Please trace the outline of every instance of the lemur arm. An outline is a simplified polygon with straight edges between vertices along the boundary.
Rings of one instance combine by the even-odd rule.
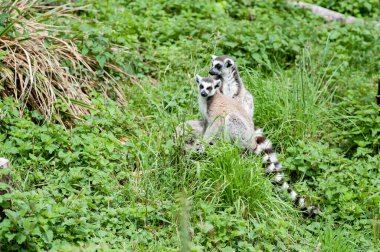
[[[254,115],[254,99],[252,95],[248,92],[247,92],[244,97],[244,99],[243,104],[247,112],[251,117],[252,119]]]

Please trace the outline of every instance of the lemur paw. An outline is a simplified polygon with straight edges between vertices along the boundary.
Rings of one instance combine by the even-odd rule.
[[[204,148],[203,144],[198,143],[197,145],[196,143],[196,152],[199,154],[203,154],[205,151],[205,146]]]
[[[306,217],[313,219],[320,215],[321,215],[321,211],[318,207],[314,206],[310,206],[306,208],[307,209],[303,211],[303,215]]]

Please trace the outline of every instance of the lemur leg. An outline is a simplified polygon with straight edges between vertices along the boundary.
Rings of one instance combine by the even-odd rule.
[[[176,143],[182,140],[184,143],[183,149],[186,153],[196,149],[196,143],[197,139],[201,139],[204,131],[206,123],[205,120],[189,120],[179,124],[176,128],[176,132],[174,138]]]
[[[203,140],[210,143],[210,144],[214,144],[215,137],[219,137],[221,134],[223,129],[224,119],[222,118],[218,118],[208,125],[205,131],[203,136]]]
[[[253,124],[249,121],[247,121],[238,114],[234,113],[230,113],[232,114],[227,115],[225,119],[225,132],[230,139],[235,142],[239,142],[241,146],[251,151],[255,149],[257,144],[256,141],[255,136],[255,132]]]
[[[220,133],[222,129],[223,123],[223,119],[219,118],[220,119],[216,119],[215,121],[208,125],[207,126],[203,135],[203,140],[204,142],[208,142],[210,145],[214,145],[215,143],[214,139],[216,136],[217,138]],[[195,146],[196,151],[200,154],[204,152],[205,148],[203,145],[200,141],[196,141]]]

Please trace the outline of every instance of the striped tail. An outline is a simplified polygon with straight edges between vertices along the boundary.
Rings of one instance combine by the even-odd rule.
[[[318,215],[320,211],[318,207],[311,205],[307,205],[304,197],[299,196],[294,190],[290,188],[289,184],[285,181],[284,176],[282,169],[282,165],[278,162],[277,155],[273,150],[271,141],[265,137],[261,129],[255,127],[255,130],[257,145],[255,149],[254,148],[254,153],[258,155],[264,153],[263,157],[263,161],[266,170],[266,174],[272,174],[274,175],[272,183],[277,185],[281,187],[285,192],[286,190],[297,208],[298,208],[303,212],[305,216],[313,218]]]

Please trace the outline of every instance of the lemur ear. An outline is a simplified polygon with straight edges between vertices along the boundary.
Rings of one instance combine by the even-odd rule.
[[[227,68],[231,67],[234,63],[232,59],[227,59],[225,62]]]
[[[201,77],[198,75],[195,76],[195,81],[199,84],[201,80]]]
[[[214,60],[218,57],[216,55],[211,55],[212,59]]]
[[[216,80],[215,83],[214,88],[219,88],[221,84],[221,80]]]

